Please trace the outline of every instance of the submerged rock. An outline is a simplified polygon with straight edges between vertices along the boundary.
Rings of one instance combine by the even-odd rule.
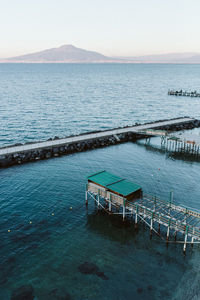
[[[59,288],[56,288],[52,290],[52,292],[51,290],[47,296],[48,298],[46,299],[51,300],[72,300],[72,299],[71,295],[67,292],[62,292],[64,291],[57,289]]]
[[[99,271],[95,273],[97,274],[96,275],[104,280],[108,280],[109,278],[103,273],[105,272],[101,272]]]
[[[88,262],[86,262],[82,264],[79,267],[79,271],[84,274],[96,274],[97,271],[98,273],[99,269],[95,264]]]
[[[86,263],[81,264],[78,268],[81,273],[84,274],[91,274],[96,275],[104,280],[108,280],[108,278],[104,273],[99,270],[98,266],[93,263],[88,262],[84,262]]]
[[[22,286],[13,291],[12,296],[11,294],[11,299],[9,300],[33,300],[34,298],[34,291],[32,286],[30,285],[26,285]]]
[[[137,291],[140,295],[143,291],[143,289],[142,288],[138,288]]]

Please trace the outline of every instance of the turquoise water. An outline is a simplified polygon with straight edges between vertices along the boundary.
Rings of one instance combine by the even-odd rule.
[[[200,298],[199,282],[200,278],[200,246],[187,247],[187,256],[182,255],[182,245],[171,244],[167,247],[156,235],[150,240],[148,228],[140,224],[138,230],[134,230],[134,224],[130,222],[123,223],[120,219],[96,212],[93,201],[89,201],[88,212],[84,205],[86,175],[104,169],[141,185],[144,191],[169,200],[169,191],[174,189],[174,201],[179,204],[200,210],[199,196],[200,192],[200,161],[171,156],[153,147],[159,145],[159,139],[152,139],[152,148],[138,143],[128,143],[33,163],[0,170],[0,288],[0,299],[10,299],[11,292],[16,288],[25,284],[32,284],[37,300],[66,299],[67,292],[75,300],[111,299],[115,300],[148,299],[191,299],[196,300]],[[47,65],[43,66],[35,65],[6,65],[0,65],[1,72],[8,74],[0,82],[1,97],[4,104],[1,108],[2,144],[23,141],[27,141],[30,133],[31,139],[42,139],[49,135],[68,135],[70,130],[74,133],[84,130],[99,129],[148,120],[181,115],[198,115],[199,102],[195,99],[168,98],[163,92],[167,88],[176,86],[172,79],[176,70],[176,66],[162,66],[74,65]],[[77,90],[68,88],[68,93],[73,94],[76,100],[65,106],[68,96],[53,99],[53,90],[56,95],[61,92],[64,83],[57,80],[66,72],[66,68],[71,69],[71,83],[78,73],[79,81],[83,80],[81,91],[77,84]],[[191,75],[190,85],[193,90],[192,81],[197,87],[199,66],[178,66],[177,81],[180,86],[185,84],[189,68]],[[94,262],[109,279],[105,280],[95,275],[82,274],[78,267],[85,262]],[[137,91],[133,83],[132,71],[141,78],[143,72],[143,87],[145,92],[132,102]],[[44,89],[49,96],[49,108],[44,104],[46,97],[36,97],[40,84],[44,85],[43,78],[50,78]],[[98,97],[90,91],[92,104],[88,103],[89,87],[94,86],[95,78]],[[164,110],[157,110],[159,95],[165,99],[159,104]],[[112,113],[110,101],[112,93],[115,109]],[[154,87],[155,77],[159,78],[160,86]],[[118,87],[123,80],[128,82],[129,92],[126,85]],[[27,105],[33,111],[27,116]],[[90,80],[84,77],[86,73],[90,73]],[[194,101],[194,105],[188,105],[186,101]],[[104,110],[105,119],[99,118]],[[121,101],[119,91],[125,96]],[[43,114],[44,122],[38,119]],[[144,82],[149,82],[147,90]],[[87,95],[84,103],[82,95]],[[149,97],[151,89],[154,96]],[[165,75],[171,80],[166,82]],[[150,103],[152,112],[148,111]],[[130,105],[134,107],[130,113]],[[30,101],[29,96],[36,101]],[[16,86],[10,84],[15,81]],[[148,75],[145,70],[149,68]]]

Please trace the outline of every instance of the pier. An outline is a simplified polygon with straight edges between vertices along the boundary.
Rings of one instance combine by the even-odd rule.
[[[0,167],[6,167],[18,164],[46,159],[59,156],[93,149],[126,142],[131,141],[136,141],[137,139],[147,137],[151,135],[147,130],[144,134],[145,130],[153,129],[160,130],[166,130],[175,131],[194,128],[200,126],[200,121],[189,117],[184,117],[182,118],[178,118],[143,124],[136,124],[131,126],[96,132],[87,133],[69,137],[52,139],[45,141],[29,143],[22,145],[17,145],[0,148]]]
[[[194,91],[189,91],[191,92],[180,90],[181,91],[175,90],[169,90],[168,93],[168,95],[180,96],[195,97],[200,97],[200,93],[199,93],[196,91],[192,92]]]
[[[194,156],[199,156],[200,154],[200,136],[196,135],[188,135],[184,133],[185,134],[178,135],[178,134],[173,132],[173,133],[164,130],[148,129],[146,130],[141,130],[140,133],[141,133],[148,136],[146,139],[146,144],[149,144],[150,142],[151,137],[160,136],[161,138],[161,148],[166,150],[166,151],[175,153],[186,154]]]
[[[140,221],[144,223],[149,227],[151,237],[153,232],[160,236],[167,244],[172,241],[183,244],[183,251],[185,254],[187,244],[200,243],[200,213],[194,210],[176,205],[173,200],[173,191],[170,192],[170,196],[168,201],[160,199],[156,196],[149,195],[142,192],[142,188],[138,185],[121,178],[105,171],[102,171],[88,176],[88,182],[86,188],[86,206],[88,206],[89,199],[93,199],[97,205],[98,209],[103,209],[109,214],[121,215],[123,219],[128,218],[134,219],[135,227],[137,227]],[[165,237],[161,226],[166,229]],[[177,239],[181,236],[182,240]]]

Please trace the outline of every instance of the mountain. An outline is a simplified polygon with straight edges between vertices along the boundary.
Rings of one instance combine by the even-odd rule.
[[[171,53],[167,54],[149,55],[144,56],[124,57],[116,57],[120,59],[125,59],[139,63],[200,63],[200,54],[198,53],[189,52],[187,53]]]
[[[12,57],[4,60],[4,62],[18,62],[43,63],[47,62],[51,63],[58,62],[65,62],[69,63],[78,62],[111,62],[116,59],[109,58],[97,52],[84,50],[76,47],[72,45],[63,45],[63,46],[56,48],[49,49],[39,52],[24,55],[15,57]]]
[[[42,51],[15,57],[0,60],[0,62],[21,63],[187,63],[200,64],[200,53],[174,53],[155,55],[138,56],[124,57],[108,57],[101,54],[97,52],[85,50],[71,45],[63,45],[63,46],[56,48],[49,49]]]

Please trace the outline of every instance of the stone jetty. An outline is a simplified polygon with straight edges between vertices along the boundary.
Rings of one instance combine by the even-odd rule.
[[[56,137],[45,141],[22,144],[16,144],[11,146],[0,148],[0,169],[14,165],[42,160],[60,156],[94,149],[136,140],[149,136],[141,133],[142,130],[149,129],[156,129],[172,131],[176,131],[190,129],[197,127],[200,127],[200,120],[188,117],[182,117],[184,118],[179,118],[167,120],[161,120],[150,123],[140,124],[136,123],[135,125],[121,128],[117,128],[109,130],[92,132],[64,138],[60,138]]]

